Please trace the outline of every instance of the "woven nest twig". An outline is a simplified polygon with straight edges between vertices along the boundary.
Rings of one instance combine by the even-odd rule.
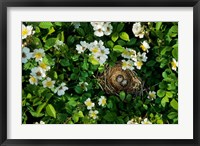
[[[127,93],[131,93],[136,95],[141,94],[142,87],[142,83],[141,79],[137,76],[136,72],[132,71],[128,69],[124,70],[122,70],[122,66],[121,63],[117,63],[115,66],[111,67],[107,67],[103,74],[99,75],[98,79],[100,84],[103,89],[108,94],[117,94],[117,96],[120,91],[123,91]]]

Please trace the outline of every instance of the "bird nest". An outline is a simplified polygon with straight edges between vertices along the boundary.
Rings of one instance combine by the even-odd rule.
[[[133,94],[137,95],[141,93],[142,86],[142,82],[140,78],[137,75],[135,71],[132,71],[128,69],[124,70],[122,69],[122,65],[121,63],[117,63],[115,66],[111,67],[107,67],[103,73],[97,78],[99,78],[99,82],[101,86],[102,89],[108,94],[114,94],[118,95],[119,92],[124,91],[124,92]]]

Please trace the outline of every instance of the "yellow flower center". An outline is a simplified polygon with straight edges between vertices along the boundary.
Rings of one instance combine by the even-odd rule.
[[[128,56],[130,55],[129,51],[125,50],[124,52],[123,50],[123,55]]]
[[[46,84],[47,87],[51,87],[53,85],[52,81],[47,81]]]
[[[30,78],[31,82],[36,83],[37,81],[37,79],[32,76]]]
[[[91,112],[91,117],[94,118],[96,117],[96,113],[94,111],[92,114]]]
[[[25,28],[22,30],[22,34],[23,36],[28,34],[28,30],[29,29]]]
[[[92,102],[91,101],[87,101],[86,104],[86,106],[92,106]]]
[[[92,51],[94,53],[96,53],[100,50],[97,48],[93,48]]]
[[[147,51],[147,49],[144,45],[140,45],[140,47],[143,51]]]
[[[149,94],[150,98],[154,98],[155,96],[155,94],[151,93]]]
[[[177,67],[175,62],[173,62],[175,61],[171,62],[172,68],[176,68]]]
[[[104,99],[106,98],[102,99],[102,105],[105,105],[106,103],[106,99]]]
[[[123,67],[127,67],[128,66],[127,62],[123,62],[122,65]]]
[[[38,59],[42,58],[42,53],[38,52],[36,53],[34,54],[36,55],[34,55],[36,59]]]
[[[47,69],[47,65],[45,63],[41,62],[39,66],[43,69],[45,69],[43,70]]]
[[[137,64],[138,67],[140,67],[144,64],[140,61],[138,61]]]

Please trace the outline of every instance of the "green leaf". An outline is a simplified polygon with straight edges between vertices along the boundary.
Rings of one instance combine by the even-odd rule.
[[[176,25],[172,26],[169,30],[168,35],[171,37],[176,37],[178,34],[178,27],[179,26]]]
[[[85,33],[83,29],[81,28],[77,28],[76,30],[80,36],[85,36]]]
[[[75,92],[79,94],[82,94],[83,93],[83,89],[79,86],[76,86],[75,88]]]
[[[82,111],[80,111],[78,112],[74,114],[73,114],[72,118],[75,123],[76,123],[80,120],[78,119],[84,117],[84,116]]]
[[[113,49],[113,51],[119,52],[122,53],[125,49],[125,48],[119,45],[115,45]]]
[[[103,118],[108,121],[111,122],[115,121],[116,117],[117,117],[116,113],[108,111],[107,113],[106,111],[106,114]]]
[[[168,46],[167,46],[163,48],[160,54],[163,55],[165,55],[167,51],[171,51],[172,48]]]
[[[52,66],[55,64],[55,61],[52,59],[53,58],[48,55],[46,53],[42,61],[46,64]]]
[[[89,66],[88,61],[87,63],[87,58],[84,58],[83,64],[82,67],[83,70],[88,70]]]
[[[47,50],[51,48],[55,45],[57,39],[55,38],[50,38],[46,40],[45,45],[45,50]]]
[[[120,99],[121,99],[123,102],[126,96],[125,92],[123,91],[122,90],[119,94]]]
[[[148,67],[151,67],[155,65],[157,63],[153,60],[148,61],[146,64]]]
[[[119,37],[117,33],[113,33],[111,37],[112,41],[115,42],[116,42]]]
[[[57,72],[55,70],[53,73],[53,78],[56,79],[58,78]]]
[[[130,41],[129,36],[126,32],[121,32],[120,34],[120,38],[126,41]]]
[[[125,46],[126,44],[126,42],[122,40],[118,40],[117,43],[122,46]]]
[[[162,97],[165,96],[165,91],[161,89],[160,88],[157,92],[158,97]]]
[[[165,107],[167,102],[169,102],[169,100],[167,96],[166,95],[163,99],[162,97],[161,104],[164,108]]]
[[[67,45],[72,45],[74,43],[75,39],[74,37],[70,35],[67,39]]]
[[[34,48],[42,48],[42,44],[39,38],[32,36],[30,39],[30,46],[32,46]]]
[[[76,123],[79,121],[79,116],[76,112],[75,114],[73,114],[72,118],[75,124]]]
[[[113,106],[112,100],[108,100],[107,106],[110,110],[111,108],[112,110]]]
[[[98,71],[101,73],[103,73],[103,72],[105,69],[103,65],[102,65],[98,67]]]
[[[63,67],[70,66],[70,63],[68,59],[62,59],[61,58],[60,63]]]
[[[30,112],[33,117],[34,117],[38,118],[44,116],[44,114],[31,111]]]
[[[83,112],[81,111],[79,111],[78,114],[79,117],[84,117]]]
[[[156,22],[156,30],[159,30],[161,28],[162,22]]]
[[[57,116],[57,120],[62,123],[64,123],[66,120],[68,116],[66,115],[68,114],[58,113]]]
[[[72,80],[76,80],[77,78],[77,74],[73,73],[70,75],[70,79]]]
[[[178,60],[178,47],[176,47],[172,50],[172,54],[175,59]]]
[[[44,29],[48,29],[54,25],[50,22],[41,22],[39,25],[39,27]]]
[[[178,102],[174,99],[172,99],[172,102],[171,100],[170,104],[175,110],[178,110]]]
[[[46,102],[38,106],[36,111],[39,115],[43,109],[46,105]]]
[[[51,35],[54,31],[55,33],[55,30],[52,26],[49,30],[48,35]]]
[[[46,113],[50,116],[54,118],[56,118],[56,112],[54,108],[51,104],[48,104],[46,107]]]
[[[63,43],[65,41],[64,32],[63,30],[62,32],[57,35],[57,39],[62,41]]]
[[[77,104],[77,102],[76,101],[72,99],[73,100],[71,100],[67,103],[71,106],[75,107]]]
[[[174,119],[178,117],[178,113],[176,112],[170,112],[167,116],[168,118],[173,120]]]
[[[55,22],[55,25],[58,26],[62,26],[62,22]]]
[[[117,26],[117,30],[115,31],[120,32],[123,30],[125,24],[123,23],[119,23]]]
[[[169,98],[172,98],[173,97],[173,93],[171,92],[166,92],[166,96]]]
[[[131,47],[136,44],[137,40],[136,38],[131,38],[129,42],[127,42],[127,45]]]
[[[111,40],[109,41],[107,41],[107,45],[109,48],[113,48],[114,44]]]

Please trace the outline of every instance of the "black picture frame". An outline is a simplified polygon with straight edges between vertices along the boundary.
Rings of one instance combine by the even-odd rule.
[[[196,146],[200,145],[200,113],[199,86],[199,76],[200,50],[199,52],[200,46],[200,0],[36,0],[32,1],[24,0],[1,0],[0,3],[0,144],[3,146],[23,146],[21,145],[33,146],[38,145],[45,146],[65,146],[80,146],[78,145],[86,146],[101,145],[130,146],[139,146],[137,145],[146,146],[157,146],[155,145],[164,146],[174,145],[179,146]],[[193,139],[188,140],[186,139],[151,139],[153,140],[145,139],[140,140],[120,139],[117,140],[113,139],[106,140],[104,139],[92,139],[83,140],[79,139],[71,140],[56,140],[52,139],[46,140],[41,140],[7,139],[7,87],[7,50],[7,8],[10,7],[72,7],[74,6],[79,7],[193,7],[193,18],[194,22],[193,29],[194,37],[193,35],[194,44],[193,49],[194,53],[193,68],[193,76],[194,74],[193,83],[194,87],[193,89],[194,93],[193,100],[193,114],[194,120],[193,135],[194,135]]]

